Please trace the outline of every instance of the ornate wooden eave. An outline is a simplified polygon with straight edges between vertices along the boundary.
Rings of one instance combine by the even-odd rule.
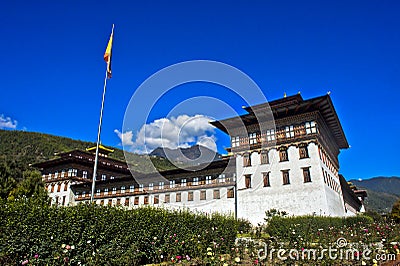
[[[350,148],[346,138],[333,104],[329,95],[322,96],[306,100],[302,99],[301,95],[297,94],[297,95],[287,97],[270,102],[244,108],[249,113],[244,115],[218,121],[211,122],[211,124],[228,134],[236,128],[244,127],[243,125],[247,127],[251,125],[259,123],[257,120],[259,114],[272,112],[274,120],[277,121],[282,119],[307,113],[318,112],[321,114],[322,118],[332,134],[337,146],[341,149]],[[265,123],[270,123],[272,126],[274,122],[271,118],[270,121],[262,121]],[[265,115],[260,119],[266,119],[269,115]]]

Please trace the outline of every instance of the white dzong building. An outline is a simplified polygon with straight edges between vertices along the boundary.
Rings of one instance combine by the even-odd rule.
[[[343,176],[339,175],[339,165],[338,156],[341,149],[347,149],[349,146],[329,94],[305,100],[298,94],[267,103],[244,108],[248,114],[210,123],[231,136],[231,145],[228,156],[221,160],[215,161],[201,167],[171,170],[152,174],[142,174],[129,171],[128,164],[106,156],[112,151],[102,146],[103,156],[99,156],[99,173],[97,177],[94,199],[97,204],[134,208],[145,205],[150,205],[173,209],[182,208],[205,213],[219,212],[246,219],[255,224],[264,222],[265,212],[272,209],[284,211],[291,215],[350,216],[364,210],[362,202],[350,188]],[[93,149],[85,152],[77,150],[61,154],[61,158],[36,164],[42,171],[44,181],[54,204],[67,206],[89,201],[91,192],[91,181],[94,158]]]

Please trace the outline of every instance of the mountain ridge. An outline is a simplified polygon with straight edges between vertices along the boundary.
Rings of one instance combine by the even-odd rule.
[[[388,177],[380,176],[371,178],[358,180],[354,179],[348,180],[359,189],[363,189],[367,191],[368,198],[365,201],[365,205],[368,210],[374,210],[380,213],[389,213],[393,205],[400,197],[400,177],[394,176]]]

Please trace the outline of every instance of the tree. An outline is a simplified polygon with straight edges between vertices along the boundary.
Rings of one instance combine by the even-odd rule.
[[[24,197],[36,197],[40,199],[46,200],[47,198],[47,193],[44,187],[44,184],[41,177],[40,173],[37,171],[32,171],[28,170],[23,173],[23,180],[17,184],[17,186],[12,190],[11,191],[8,198],[12,200],[13,199]]]
[[[395,202],[392,208],[391,215],[392,218],[397,221],[400,222],[400,199],[396,202]]]
[[[14,189],[16,185],[16,182],[12,175],[12,172],[10,168],[6,162],[2,161],[0,163],[0,198],[5,199],[7,198],[12,189]]]

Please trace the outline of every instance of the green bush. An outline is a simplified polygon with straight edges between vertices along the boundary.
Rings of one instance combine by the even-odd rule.
[[[59,265],[63,264],[74,265],[135,265],[168,261],[187,260],[204,257],[209,248],[220,254],[229,252],[234,245],[238,224],[233,217],[229,217],[216,214],[212,215],[194,214],[187,211],[169,211],[159,208],[140,208],[132,210],[126,210],[121,208],[82,204],[72,207],[51,207],[45,204],[40,204],[33,198],[21,198],[16,200],[0,202],[0,240],[0,265],[16,265],[28,260],[30,265]]]
[[[344,218],[338,217],[308,216],[287,217],[277,216],[273,216],[269,219],[264,231],[272,236],[283,239],[300,238],[312,240],[316,237],[323,231],[328,232],[334,228],[341,228],[343,229],[355,227],[361,227],[371,225],[373,222],[373,218],[362,215]]]

